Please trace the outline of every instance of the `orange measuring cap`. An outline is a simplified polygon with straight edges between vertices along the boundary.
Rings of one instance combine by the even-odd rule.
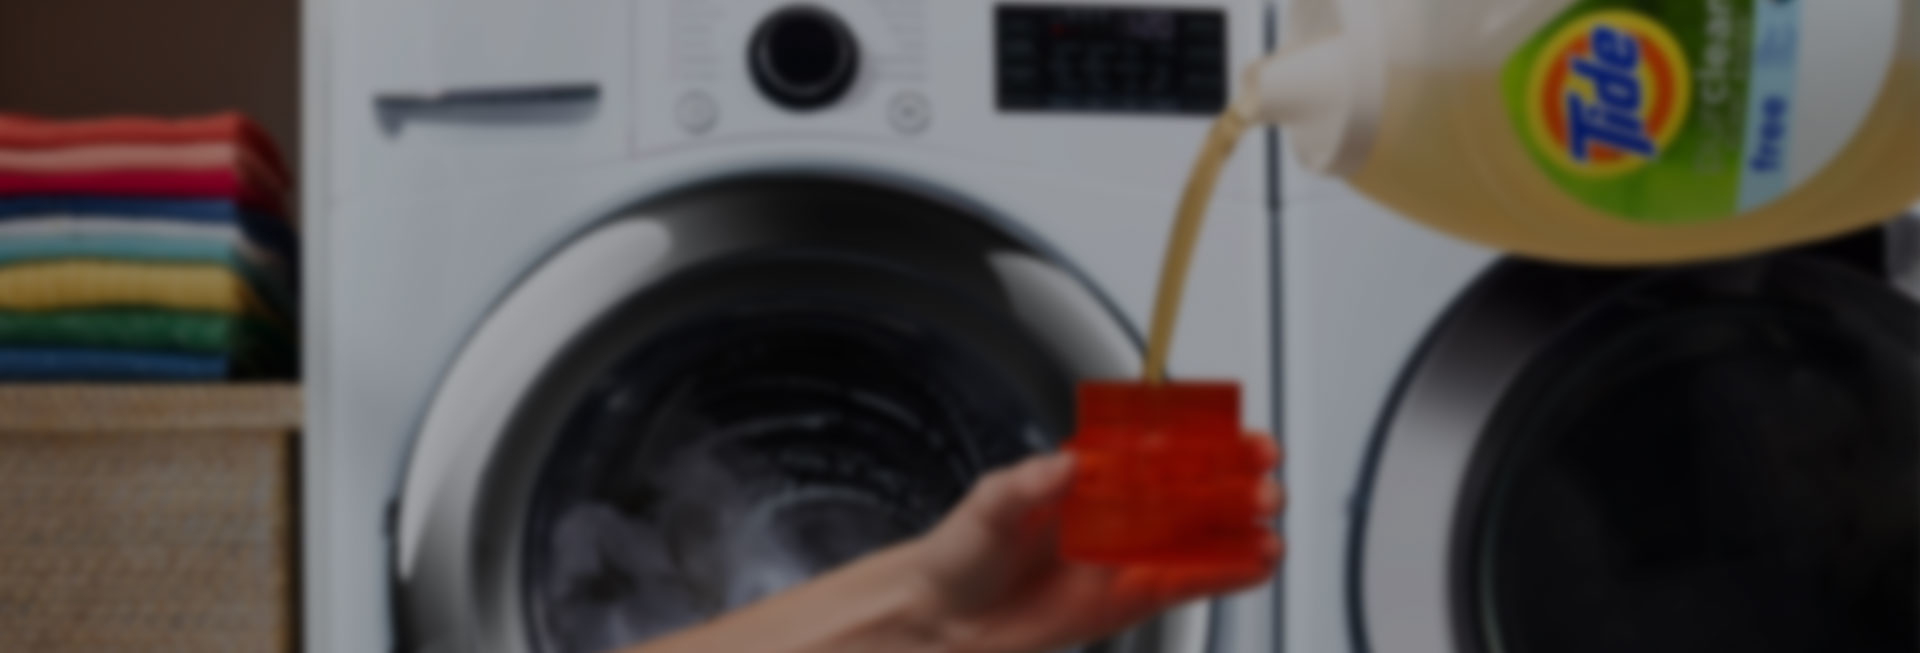
[[[1243,433],[1239,420],[1239,386],[1230,382],[1155,383],[1100,381],[1083,383],[1078,387],[1077,430],[1065,447],[1075,455],[1075,471],[1062,507],[1060,549],[1065,558],[1111,564],[1166,563],[1228,563],[1260,560],[1269,531],[1258,519],[1256,490],[1274,461]]]

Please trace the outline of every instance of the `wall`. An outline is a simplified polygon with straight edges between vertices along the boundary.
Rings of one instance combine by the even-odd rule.
[[[165,114],[189,114],[229,108],[241,109],[260,121],[286,152],[290,165],[298,166],[298,0],[0,0],[0,112],[23,112],[63,116],[134,112]]]

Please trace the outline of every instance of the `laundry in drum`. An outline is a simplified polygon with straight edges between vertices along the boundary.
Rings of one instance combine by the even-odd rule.
[[[235,112],[184,118],[122,116],[64,120],[0,114],[0,380],[212,380],[241,377],[286,377],[294,373],[298,311],[298,226],[291,212],[291,181],[277,148],[251,120]]]
[[[924,531],[955,504],[979,475],[1047,447],[1043,416],[968,342],[909,312],[815,295],[808,301],[729,312],[688,321],[608,366],[575,404],[533,495],[527,539],[527,593],[540,650],[601,652],[706,621]]]

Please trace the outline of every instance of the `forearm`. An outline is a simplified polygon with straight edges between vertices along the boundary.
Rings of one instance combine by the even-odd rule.
[[[937,597],[919,569],[910,543],[887,549],[715,620],[630,649],[623,653],[707,653],[715,651],[752,651],[768,653],[946,653],[951,650],[940,615]]]

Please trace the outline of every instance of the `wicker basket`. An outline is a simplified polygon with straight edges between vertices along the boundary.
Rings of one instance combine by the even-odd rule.
[[[0,386],[0,651],[288,651],[295,648],[294,470],[299,391],[291,385],[196,386]]]

